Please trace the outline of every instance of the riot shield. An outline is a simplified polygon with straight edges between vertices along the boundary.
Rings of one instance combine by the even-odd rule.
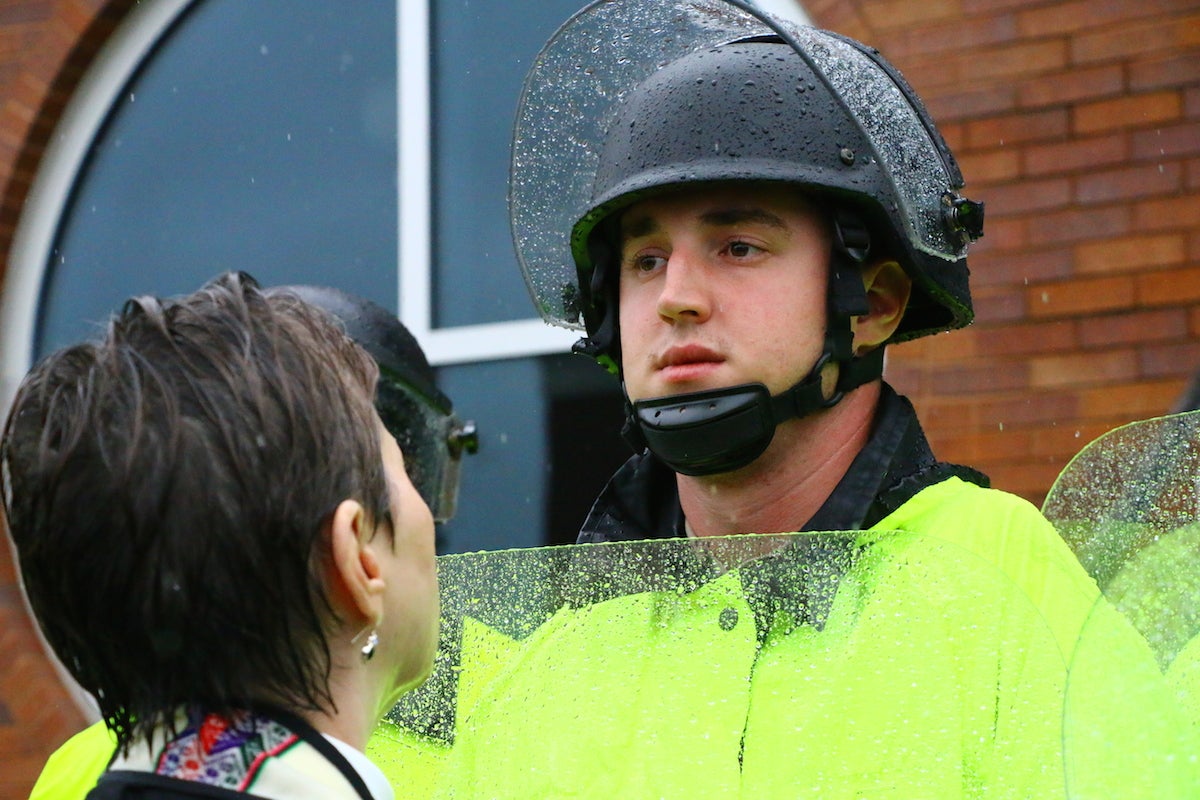
[[[368,749],[404,797],[557,797],[1064,797],[1061,726],[1067,673],[1060,643],[1026,593],[992,564],[948,540],[908,533],[852,532],[629,542],[443,556],[439,561],[443,614],[441,647],[431,680],[395,707]]]
[[[1200,718],[1200,526],[1200,411],[1128,424],[1097,439],[1078,454],[1059,477],[1044,503],[1044,512],[1071,545],[1104,593],[1084,629],[1071,660],[1064,728],[1069,787],[1077,796],[1105,796],[1112,781],[1136,774],[1148,776],[1121,795],[1131,797],[1200,797],[1199,742]],[[1122,663],[1109,650],[1104,632],[1113,613],[1119,613],[1143,638],[1152,657],[1151,665]],[[1133,719],[1129,734],[1114,741],[1098,733],[1097,720],[1089,700],[1097,680],[1107,681],[1115,701],[1107,711]]]

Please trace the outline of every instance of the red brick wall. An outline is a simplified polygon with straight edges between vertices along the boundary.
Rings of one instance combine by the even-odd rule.
[[[896,347],[888,374],[917,404],[935,447],[943,457],[981,467],[1001,486],[1039,502],[1062,465],[1084,442],[1122,422],[1167,411],[1200,363],[1200,0],[807,0],[805,7],[816,22],[878,46],[903,71],[928,105],[961,161],[971,197],[988,202],[987,235],[971,253],[978,323],[964,331]],[[0,253],[7,252],[19,212],[45,145],[79,76],[133,0],[0,0]],[[0,800],[24,798],[46,754],[84,723],[40,651],[21,604],[8,547],[1,547],[0,563]]]
[[[0,0],[0,188],[0,253],[7,254],[19,213],[42,154],[53,128],[82,72],[132,1],[108,2],[101,0]],[[42,651],[20,595],[7,536],[0,550],[0,800],[25,799],[48,754],[84,724],[84,719]],[[0,272],[8,266],[6,257]]]
[[[1040,503],[1057,473],[1082,444],[1120,423],[1169,411],[1200,363],[1200,0],[810,0],[804,4],[816,24],[850,34],[879,48],[900,68],[925,101],[961,162],[969,196],[987,202],[986,235],[970,253],[977,320],[971,329],[897,347],[891,351],[889,376],[917,405],[939,456],[983,468],[997,485]]]

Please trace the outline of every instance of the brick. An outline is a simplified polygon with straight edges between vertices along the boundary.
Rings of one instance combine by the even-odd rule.
[[[1027,221],[1023,218],[1011,217],[987,218],[985,226],[985,236],[972,246],[971,255],[979,262],[1003,257],[990,255],[995,251],[1013,250],[1025,247],[1028,241],[1026,229]],[[986,200],[987,194],[985,188],[981,196]]]
[[[1015,148],[1002,148],[997,150],[969,152],[958,158],[959,164],[965,178],[969,180],[973,187],[977,184],[1012,180],[1020,175],[1020,154]]]
[[[1185,230],[1200,227],[1200,194],[1194,193],[1167,198],[1142,201],[1133,206],[1133,225],[1135,229],[1148,231],[1163,230]]]
[[[1120,129],[1142,127],[1178,120],[1182,114],[1182,97],[1178,91],[1164,91],[1128,96],[1078,105],[1073,110],[1073,130],[1084,135]]]
[[[1078,274],[1112,273],[1161,268],[1165,266],[1178,266],[1186,262],[1187,242],[1183,234],[1158,234],[1129,236],[1083,243],[1076,247],[1075,269]]]
[[[52,3],[47,0],[23,0],[18,3],[6,3],[0,6],[0,24],[6,27],[19,23],[25,23],[45,20],[49,17]]]
[[[1040,74],[1064,68],[1068,63],[1067,43],[1056,40],[1020,41],[1010,46],[981,49],[967,55],[971,80],[984,80],[1002,78],[1013,78]]]
[[[953,432],[972,432],[978,428],[978,411],[977,398],[967,397],[942,398],[931,394],[909,398],[913,401],[927,434],[931,437],[931,442]]]
[[[1130,62],[1128,69],[1129,83],[1130,89],[1137,91],[1167,87],[1183,86],[1200,82],[1200,60],[1194,52],[1185,54],[1173,54],[1167,57],[1157,57],[1154,53],[1149,59]]]
[[[901,363],[926,366],[943,365],[974,359],[978,355],[977,341],[979,330],[976,326],[953,331],[943,335],[929,336],[903,343],[899,349],[888,349],[889,366]]]
[[[1057,245],[1094,239],[1098,236],[1107,236],[1124,234],[1130,230],[1132,214],[1129,208],[1123,205],[1087,208],[1074,207],[1055,212],[1036,215],[1027,220],[1026,228],[1029,244],[1035,248],[1046,245]]]
[[[1065,109],[1049,109],[1049,110],[996,117],[966,123],[966,145],[973,149],[990,149],[995,147],[1026,142],[1063,139],[1069,131],[1069,116]]]
[[[961,0],[964,15],[985,14],[1022,8],[1029,5],[1029,0]]]
[[[1072,253],[1064,248],[1040,247],[1009,254],[1001,254],[986,261],[978,261],[972,263],[971,283],[976,289],[999,286],[1024,286],[1034,283],[1043,283],[1070,277],[1072,266]]]
[[[860,4],[861,12],[874,28],[881,30],[900,28],[931,20],[955,18],[961,14],[960,0],[925,0],[919,3],[914,3],[909,0],[863,0]]]
[[[1085,318],[1078,320],[1079,340],[1084,347],[1104,347],[1166,341],[1186,338],[1188,334],[1188,317],[1185,309],[1175,308],[1127,313]]]
[[[890,58],[901,60],[914,55],[928,55],[946,52],[959,53],[983,46],[1006,43],[1017,39],[1015,18],[1009,14],[969,17],[956,16],[949,21],[940,21],[915,24],[897,32],[888,45],[887,52]]]
[[[1194,308],[1189,313],[1189,329],[1192,336],[1200,338],[1200,308]]]
[[[987,86],[958,92],[939,93],[923,97],[927,109],[939,125],[944,121],[976,118],[982,116],[1012,111],[1016,106],[1016,89],[1011,84]]]
[[[1192,86],[1184,89],[1184,116],[1191,120],[1200,119],[1200,86]],[[1200,79],[1196,82],[1200,83]]]
[[[1165,414],[1171,409],[1186,385],[1184,381],[1175,379],[1133,382],[1132,383],[1084,390],[1080,396],[1081,413],[1084,418],[1091,418],[1121,415],[1129,415],[1135,418],[1143,418]],[[1083,441],[1090,442],[1104,431],[1100,431]]]
[[[1178,377],[1188,377],[1194,374],[1200,366],[1200,342],[1189,342],[1167,345],[1145,346],[1140,352],[1142,374],[1149,378]]]
[[[940,119],[936,120],[938,128],[947,144],[953,153],[959,154],[965,151],[967,147],[965,126],[962,122],[956,121],[951,121],[944,123]]]
[[[1025,146],[1022,150],[1024,172],[1030,176],[1039,177],[1055,174],[1067,174],[1084,170],[1092,170],[1099,166],[1109,166],[1118,164],[1128,158],[1129,150],[1126,134],[1116,133],[1045,144],[1033,144]]]
[[[1003,288],[996,288],[986,287],[973,293],[973,304],[976,315],[976,320],[981,323],[1007,321],[1025,318],[1027,312],[1025,297],[1022,291]]]
[[[1200,122],[1190,121],[1171,126],[1157,126],[1153,129],[1132,133],[1132,155],[1138,160],[1147,160],[1200,154]]]
[[[1175,305],[1189,303],[1200,302],[1200,267],[1182,269],[1166,270],[1140,275],[1136,278],[1136,290],[1139,304],[1154,306]]]
[[[1080,176],[1076,185],[1076,199],[1083,203],[1104,203],[1125,199],[1138,199],[1175,193],[1183,186],[1183,170],[1180,163],[1169,163],[1139,165],[1123,168],[1112,169]]]
[[[964,419],[975,429],[1010,429],[1024,425],[1057,422],[1061,420],[1074,418],[1078,412],[1075,394],[1066,392],[1023,392],[998,399],[986,400],[970,403],[937,401],[929,403],[927,416],[931,423],[930,427],[951,429]]]
[[[1200,15],[1183,16],[1175,15],[1142,23],[1105,28],[1093,33],[1084,33],[1072,38],[1070,43],[1071,61],[1078,63],[1087,63],[1120,59],[1146,52],[1167,53],[1176,49],[1186,48],[1200,38]]]
[[[1090,442],[1112,429],[1112,425],[1108,423],[1071,421],[1064,421],[1057,425],[1040,426],[1036,429],[1029,455],[1051,459],[1064,465]]]
[[[1053,178],[1042,180],[1014,182],[1003,186],[999,185],[988,188],[987,213],[991,216],[1023,215],[1031,212],[1062,208],[1069,204],[1072,198],[1072,189],[1070,181],[1064,178]]]
[[[995,327],[980,337],[980,351],[986,355],[1015,356],[1072,351],[1078,344],[1074,324],[1068,321],[1013,324]]]
[[[924,372],[921,368],[898,363],[889,351],[889,363],[884,377],[895,390],[902,395],[910,398],[919,395],[924,391],[922,379]]]
[[[1028,365],[1019,361],[993,362],[980,366],[959,366],[952,369],[933,374],[930,383],[931,391],[940,395],[972,394],[1023,389],[1029,385]]]
[[[1141,18],[1150,17],[1188,8],[1187,0],[1139,0],[1135,2],[1096,2],[1092,0],[1074,0],[1074,2],[1061,2],[1020,12],[1016,16],[1017,26],[1022,36],[1048,36],[1058,34],[1075,34],[1087,28],[1112,27],[1112,23],[1126,23]]]
[[[1030,385],[1035,388],[1051,388],[1078,387],[1133,379],[1139,376],[1139,366],[1137,354],[1132,348],[1090,353],[1074,353],[1057,356],[1037,356],[1030,359],[1029,367]]]
[[[946,437],[939,440],[936,452],[943,454],[947,452],[955,452],[956,458],[969,465],[980,465],[992,462],[1025,458],[1033,449],[1032,434],[1028,431],[1010,429],[1001,431],[998,428]]]
[[[1186,164],[1186,188],[1193,190],[1200,189],[1200,159],[1191,159]]]
[[[999,465],[989,466],[987,471],[990,475],[993,487],[1001,490],[1020,495],[1036,505],[1040,505],[1040,497],[1044,496],[1060,472],[1064,464],[1061,460],[1031,459]]]
[[[1137,297],[1137,285],[1132,277],[1124,276],[1114,276],[1075,280],[1039,286],[1032,286],[1025,290],[1030,318],[1043,318],[1087,314],[1126,309],[1133,307]]]
[[[1117,95],[1124,90],[1125,77],[1122,68],[1113,64],[1086,68],[1073,68],[1057,73],[1036,77],[1023,82],[1017,87],[1017,101],[1020,106],[1030,108],[1067,104]]]

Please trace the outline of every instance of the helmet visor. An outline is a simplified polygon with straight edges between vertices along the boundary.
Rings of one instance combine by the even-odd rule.
[[[406,471],[415,488],[429,506],[435,520],[445,522],[452,518],[456,510],[461,463],[463,452],[474,453],[477,448],[477,435],[473,421],[463,422],[451,413],[436,406],[384,367],[381,372],[376,395],[376,407],[385,426],[395,438],[404,456]]]
[[[843,106],[835,115],[857,127],[875,151],[860,157],[872,160],[886,176],[888,198],[877,198],[914,249],[952,261],[964,255],[961,242],[946,231],[947,201],[962,184],[957,170],[931,124],[895,74],[853,43],[832,34],[770,18],[735,0],[603,0],[584,9],[562,26],[535,59],[525,81],[514,128],[509,195],[510,220],[518,259],[537,309],[548,323],[581,328],[577,264],[572,255],[572,230],[601,203],[615,200],[595,184],[606,135],[626,95],[662,67],[693,52],[741,40],[768,37],[788,43]],[[703,179],[683,164],[673,178],[668,170],[658,170],[662,185]],[[792,168],[801,184],[806,164],[793,164],[762,177],[783,180]],[[856,191],[851,181],[841,191]]]

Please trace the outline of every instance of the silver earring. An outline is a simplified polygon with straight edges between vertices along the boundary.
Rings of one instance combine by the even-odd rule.
[[[372,630],[368,636],[367,640],[360,650],[363,663],[370,661],[374,656],[379,640],[377,632]]]

